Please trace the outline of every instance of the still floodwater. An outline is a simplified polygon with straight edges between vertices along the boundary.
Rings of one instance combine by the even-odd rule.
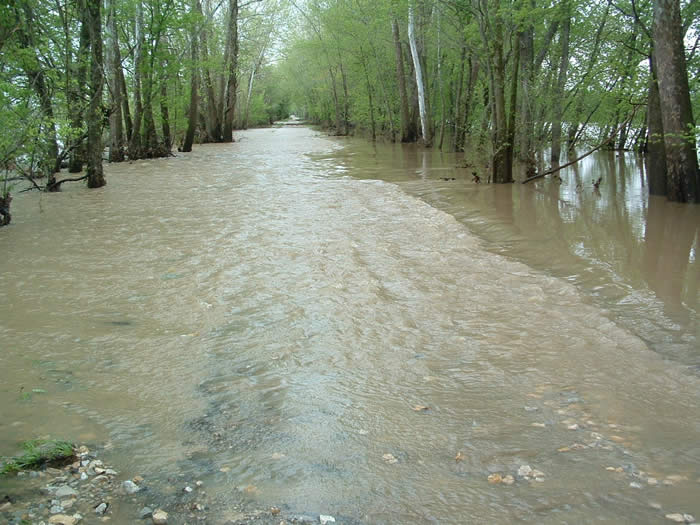
[[[260,508],[276,505],[293,512],[333,514],[340,523],[485,523],[517,521],[543,523],[658,523],[669,511],[700,515],[700,379],[697,371],[698,207],[675,207],[655,200],[643,205],[634,166],[594,196],[589,180],[598,169],[609,179],[625,160],[585,165],[563,185],[481,187],[469,182],[469,170],[455,170],[455,158],[408,148],[332,142],[304,128],[246,131],[237,144],[204,146],[178,158],[109,166],[107,188],[89,191],[75,185],[56,195],[25,194],[13,202],[13,225],[0,231],[0,455],[14,452],[17,441],[46,434],[95,443],[112,442],[110,462],[125,472],[138,472],[148,480],[202,479],[218,503],[211,522],[228,518],[227,494],[242,493]],[[545,473],[541,481],[518,478],[517,471],[524,464]],[[489,474],[515,475],[513,486],[488,483]]]

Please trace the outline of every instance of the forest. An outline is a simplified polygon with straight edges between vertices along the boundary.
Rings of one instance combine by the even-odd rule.
[[[85,181],[91,189],[106,185],[103,163],[167,156],[192,150],[194,144],[234,141],[234,130],[268,125],[294,114],[337,135],[362,135],[371,140],[414,142],[445,151],[464,151],[485,160],[475,179],[495,183],[528,182],[598,149],[634,150],[646,156],[649,192],[680,202],[700,202],[697,145],[699,130],[693,118],[700,110],[700,2],[685,0],[163,0],[5,0],[0,7],[0,180],[0,223],[9,224],[11,195],[28,181],[34,190],[59,191],[63,183]]]

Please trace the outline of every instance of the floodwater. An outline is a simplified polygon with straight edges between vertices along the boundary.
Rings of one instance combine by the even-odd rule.
[[[13,225],[0,231],[0,455],[14,453],[18,441],[44,435],[110,445],[107,460],[123,473],[141,473],[155,494],[185,480],[202,479],[214,502],[208,514],[211,524],[235,518],[234,495],[260,508],[281,507],[284,514],[331,514],[340,523],[660,523],[668,512],[700,515],[700,352],[698,348],[698,208],[645,199],[640,169],[633,157],[597,157],[562,175],[565,182],[546,181],[530,186],[476,185],[469,169],[454,168],[463,159],[411,147],[327,139],[304,127],[245,131],[236,144],[203,146],[174,158],[108,166],[108,187],[93,191],[74,184],[58,195],[21,194],[13,202]],[[516,475],[524,464],[542,472],[537,480]],[[514,485],[488,483],[492,474],[515,476]],[[603,175],[599,194],[590,184]]]

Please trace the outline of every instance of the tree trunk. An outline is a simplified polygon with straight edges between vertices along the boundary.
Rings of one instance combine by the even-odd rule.
[[[680,0],[654,0],[654,24],[653,28],[655,65],[656,65],[663,125],[667,175],[667,195],[669,200],[681,202],[700,202],[700,186],[697,156],[695,145],[694,127],[683,41],[683,29],[680,12]]]
[[[432,139],[430,132],[430,125],[428,121],[425,88],[420,57],[418,51],[415,32],[415,23],[413,5],[411,4],[408,9],[408,30],[409,42],[413,63],[415,75],[420,117],[422,137],[426,146],[430,146]]]
[[[163,135],[163,149],[162,153],[166,156],[170,155],[172,148],[172,136],[170,126],[170,122],[167,87],[167,78],[162,78],[160,86],[160,99],[161,121],[161,127]]]
[[[46,147],[45,158],[41,161],[42,169],[50,180],[55,180],[54,175],[60,168],[58,157],[58,146],[52,101],[46,81],[44,71],[37,55],[36,44],[34,40],[34,32],[33,23],[35,16],[29,4],[24,1],[23,6],[25,18],[23,26],[20,30],[20,23],[18,23],[18,34],[21,47],[31,54],[31,58],[26,60],[24,68],[31,87],[36,93],[42,113],[43,121],[41,126]]]
[[[87,118],[88,133],[87,144],[87,184],[89,188],[98,188],[104,186],[106,182],[103,171],[102,158],[103,147],[102,140],[102,126],[103,118],[101,109],[103,85],[103,53],[101,19],[100,8],[101,0],[84,0],[87,16],[90,39],[90,97]]]
[[[119,73],[119,81],[121,92],[121,97],[122,111],[126,132],[126,138],[127,142],[130,142],[133,130],[133,124],[130,111],[128,94],[123,69],[120,65],[118,73]],[[121,63],[121,58],[118,53],[118,62]]]
[[[238,0],[230,0],[229,5],[228,45],[230,52],[228,70],[228,78],[226,88],[226,106],[224,114],[223,142],[233,142],[233,128],[234,121],[237,91],[237,77],[239,46],[238,27],[238,10],[239,12]]]
[[[191,36],[191,56],[192,66],[190,89],[190,101],[188,113],[188,124],[182,149],[183,152],[191,152],[198,121],[199,117],[198,104],[198,91],[200,79],[199,76],[198,51],[198,42],[197,25],[193,24]],[[195,0],[193,12],[201,14],[201,4],[200,0]]]
[[[519,35],[520,87],[521,94],[519,107],[518,124],[518,160],[524,170],[526,178],[535,174],[535,161],[533,140],[534,132],[533,114],[532,109],[534,100],[532,90],[534,82],[534,28],[532,24],[528,24],[526,28]]]
[[[452,150],[457,151],[461,150],[463,145],[463,131],[460,126],[461,122],[462,101],[463,97],[464,74],[466,63],[466,56],[467,50],[466,46],[462,46],[460,60],[459,73],[457,83],[457,89],[454,104],[452,131]]]
[[[143,18],[143,6],[140,0],[136,0],[136,7],[135,35],[136,41],[134,60],[134,71],[133,75],[134,95],[134,109],[133,126],[129,146],[128,156],[130,160],[138,159],[142,157],[143,153],[142,149],[141,132],[143,116],[143,105],[141,87],[143,64],[143,46],[144,42],[143,27],[144,23]]]
[[[121,96],[121,81],[119,73],[121,66],[118,57],[119,52],[117,26],[114,5],[114,0],[106,0],[107,20],[106,42],[107,48],[107,66],[110,96],[112,101],[110,106],[109,121],[110,130],[109,157],[109,162],[120,162],[124,160],[123,143],[123,126]]]
[[[558,164],[560,159],[563,112],[564,108],[563,101],[568,70],[569,62],[569,46],[571,22],[571,15],[570,6],[568,0],[562,5],[563,15],[563,19],[560,38],[561,50],[560,62],[556,89],[553,100],[552,136],[551,151],[550,159],[553,166]]]
[[[408,131],[411,129],[408,97],[406,85],[406,77],[404,67],[404,62],[402,48],[400,40],[398,20],[394,17],[392,21],[392,30],[395,48],[396,62],[396,71],[399,90],[400,100],[401,134],[401,142],[411,142],[415,141],[415,137]]]
[[[89,59],[90,38],[86,12],[81,12],[81,26],[76,69],[73,73],[75,77],[69,97],[69,105],[71,125],[71,129],[76,133],[83,127],[85,112],[85,106],[84,101]],[[72,149],[69,155],[69,164],[68,171],[71,173],[78,173],[82,171],[86,155],[86,150],[84,142],[78,145],[71,141],[70,146]]]

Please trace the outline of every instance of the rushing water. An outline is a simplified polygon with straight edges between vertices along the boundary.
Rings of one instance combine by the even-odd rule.
[[[343,523],[482,523],[518,521],[544,523],[657,523],[668,511],[700,515],[700,379],[698,375],[698,208],[644,199],[639,170],[633,158],[598,158],[563,176],[565,183],[497,187],[471,183],[471,169],[454,168],[462,160],[410,147],[331,141],[303,128],[246,131],[236,144],[203,146],[175,158],[108,166],[108,187],[91,191],[75,185],[56,195],[24,194],[13,201],[13,225],[0,231],[0,454],[13,452],[18,440],[47,434],[96,443],[112,442],[110,461],[126,472],[138,472],[155,486],[167,479],[202,479],[217,503],[210,522],[224,522],[234,511],[226,507],[230,494],[242,494],[260,508],[276,505],[291,512],[332,514]],[[489,474],[514,475],[523,464],[544,472],[544,481],[517,480],[512,486],[487,482]],[[600,173],[605,179],[597,195],[590,181]]]

